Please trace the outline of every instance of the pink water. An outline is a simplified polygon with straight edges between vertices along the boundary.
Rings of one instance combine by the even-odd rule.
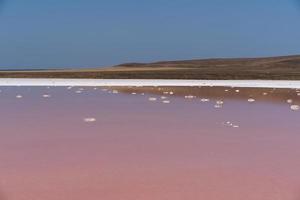
[[[103,91],[99,88],[83,88],[81,93],[76,93],[80,88],[57,87],[53,88],[6,87],[1,89],[0,100],[0,200],[175,200],[192,200],[196,199],[217,200],[300,200],[300,111],[292,111],[290,105],[299,105],[300,99],[295,90],[242,89],[238,92],[231,88],[113,88]],[[220,108],[214,108],[218,100],[224,103]],[[254,98],[256,102],[248,103],[248,98]],[[45,93],[52,96],[44,99]],[[85,118],[94,119],[86,123]],[[158,98],[150,102],[149,98]],[[205,98],[210,102],[201,102]],[[294,100],[289,105],[288,99]],[[172,91],[173,95],[165,93]],[[22,94],[22,98],[15,97]],[[169,103],[162,102],[168,99]]]

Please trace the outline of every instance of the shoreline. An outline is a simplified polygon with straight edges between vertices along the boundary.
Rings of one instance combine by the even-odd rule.
[[[187,60],[161,61],[149,63],[128,63],[111,66],[96,67],[92,68],[46,69],[36,69],[4,70],[0,71],[0,78],[26,78],[59,79],[147,79],[151,80],[155,79],[186,80],[291,80],[300,81],[300,55],[293,56],[266,57],[252,58],[222,58],[200,59]]]
[[[0,86],[88,86],[92,87],[99,86],[145,86],[143,87],[149,86],[149,87],[153,86],[176,87],[176,86],[181,87],[202,86],[227,87],[255,88],[273,88],[300,89],[300,81],[282,80],[174,80],[152,79],[61,79],[43,78],[39,79],[31,78],[0,78]]]

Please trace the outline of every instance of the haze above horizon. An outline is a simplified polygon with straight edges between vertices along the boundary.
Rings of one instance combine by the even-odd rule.
[[[285,55],[294,55],[300,53],[300,5],[299,0],[257,0],[247,1],[229,0],[225,1],[219,0],[155,0],[149,1],[125,0],[45,0],[0,0],[0,69],[28,69],[109,66],[122,63],[133,62],[148,62],[164,60],[182,60],[221,57],[255,57]]]

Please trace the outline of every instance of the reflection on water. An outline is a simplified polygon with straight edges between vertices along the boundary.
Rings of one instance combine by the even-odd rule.
[[[297,200],[300,196],[300,149],[299,120],[300,90],[197,87],[108,87],[104,88],[56,87],[2,87],[0,94],[0,189],[5,200],[26,200],[30,199],[57,200],[71,199],[76,200],[88,199],[125,200],[137,199],[142,200],[164,199],[169,200],[196,199],[223,200],[255,200],[259,199],[270,200],[278,199]]]

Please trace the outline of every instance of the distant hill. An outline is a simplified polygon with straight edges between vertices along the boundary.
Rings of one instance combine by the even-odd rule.
[[[295,67],[300,67],[300,54],[295,56],[270,57],[260,58],[228,58],[208,59],[190,60],[172,61],[168,61],[149,63],[127,63],[116,66],[117,67],[170,67],[191,68],[196,68],[219,67],[234,67],[245,68],[249,67],[254,68],[252,67],[259,68],[277,68],[286,67],[290,68]]]
[[[0,72],[0,77],[16,77],[55,78],[108,78],[131,79],[258,79],[281,80],[300,80],[300,56],[294,56],[271,57],[263,58],[227,58],[194,60],[168,61],[149,63],[128,63],[106,68],[99,68],[80,70],[60,70],[50,71],[46,70],[40,71],[12,71]]]

